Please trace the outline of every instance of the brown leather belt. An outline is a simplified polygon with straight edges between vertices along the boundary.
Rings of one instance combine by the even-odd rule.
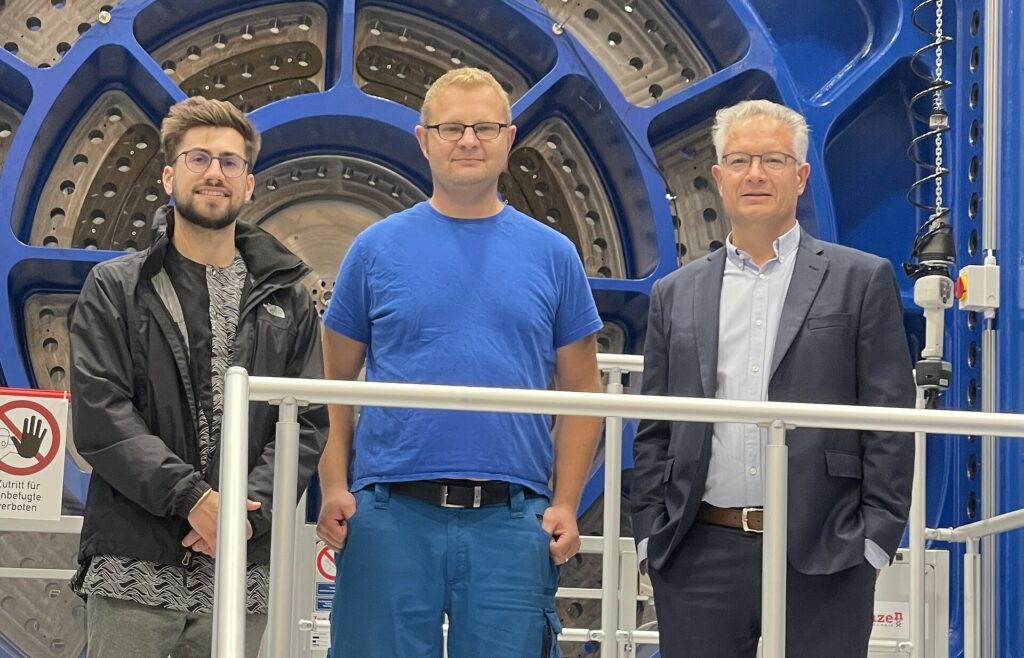
[[[698,511],[697,519],[702,522],[734,528],[738,528],[747,532],[758,533],[763,533],[763,508],[721,508],[702,502]]]

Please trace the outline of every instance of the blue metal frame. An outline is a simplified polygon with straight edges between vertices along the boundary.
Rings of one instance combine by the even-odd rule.
[[[303,152],[353,154],[390,167],[428,191],[429,173],[410,132],[418,117],[411,109],[361,93],[353,78],[353,44],[357,9],[367,4],[411,10],[490,46],[527,78],[531,87],[512,109],[524,133],[549,116],[560,116],[572,126],[599,168],[619,217],[629,278],[590,280],[603,317],[625,328],[628,351],[640,351],[648,297],[653,282],[677,267],[670,206],[652,148],[727,104],[752,96],[776,99],[805,113],[811,126],[811,186],[799,209],[804,225],[819,236],[886,256],[897,267],[909,254],[911,238],[920,218],[905,201],[906,191],[918,173],[905,155],[905,146],[920,128],[907,113],[907,101],[922,83],[909,72],[909,56],[925,39],[909,22],[913,0],[826,3],[809,0],[663,0],[666,6],[694,37],[717,70],[711,76],[647,108],[628,104],[598,60],[567,32],[555,35],[550,16],[530,0],[491,2],[486,10],[434,0],[411,3],[320,0],[328,15],[327,91],[279,101],[251,113],[265,137],[259,170]],[[55,67],[40,71],[0,49],[0,99],[24,114],[0,173],[0,225],[0,294],[0,381],[10,386],[32,386],[20,308],[32,292],[77,291],[91,266],[117,253],[29,246],[30,222],[41,187],[66,135],[101,92],[117,88],[129,94],[156,124],[169,104],[185,97],[146,52],[213,17],[239,10],[236,0],[200,2],[129,0],[115,7],[110,23],[93,25]],[[1004,158],[1000,259],[1004,268],[999,347],[1003,365],[1021,361],[1020,284],[1015,262],[1022,251],[1022,122],[1024,49],[1018,36],[1005,39]],[[961,262],[980,262],[966,250],[971,230],[980,230],[980,219],[967,218],[969,196],[980,191],[980,181],[970,182],[965,172],[981,146],[968,142],[969,124],[982,110],[967,103],[970,87],[982,75],[965,65],[981,37],[969,34],[972,12],[983,11],[981,0],[950,0],[946,7],[946,25],[956,25],[956,40],[945,56],[954,86],[949,93],[953,128],[946,145],[952,173],[946,184]],[[929,525],[953,525],[967,522],[966,499],[979,493],[978,480],[967,478],[967,463],[980,457],[978,443],[936,436],[929,441]],[[1024,547],[1018,533],[999,540],[1001,569],[999,655],[1009,655],[1024,645],[1024,628],[1008,621],[1023,619]],[[980,344],[980,331],[968,328],[963,314],[950,312],[947,345],[956,381],[944,400],[947,407],[968,408],[965,391],[971,378],[980,379],[980,369],[965,364],[970,343]],[[1001,482],[999,509],[1006,511],[1024,504],[1024,446],[1006,441],[1000,446]],[[1003,369],[998,408],[1024,410],[1024,391],[1012,365]],[[900,276],[911,344],[919,344],[920,316],[912,304],[912,282]],[[951,656],[962,652],[962,613],[958,585],[951,606]],[[1008,2],[1002,18],[1010,36],[1022,33],[1022,9]],[[83,499],[86,479],[68,459],[67,487]],[[952,582],[960,580],[960,547],[952,547]],[[585,505],[600,495],[599,479],[587,485]],[[274,3],[261,0],[245,3],[245,9]],[[624,457],[630,455],[632,432],[627,432]]]

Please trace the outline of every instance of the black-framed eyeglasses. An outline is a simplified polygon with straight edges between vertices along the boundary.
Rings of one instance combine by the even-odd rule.
[[[452,142],[459,141],[463,136],[466,129],[471,127],[477,139],[483,141],[491,141],[496,139],[500,135],[501,129],[509,127],[509,124],[494,122],[480,122],[473,124],[466,124],[450,122],[427,125],[423,128],[430,129],[435,129],[442,140]]]
[[[722,155],[721,164],[728,169],[739,172],[748,170],[752,165],[754,159],[760,159],[762,168],[773,171],[780,171],[786,168],[792,159],[794,163],[798,161],[796,157],[783,152],[767,152],[760,154],[752,154],[740,152],[735,152]]]
[[[183,157],[186,167],[191,171],[198,174],[203,174],[209,169],[213,161],[217,160],[225,177],[236,178],[247,172],[250,163],[241,156],[232,154],[220,156],[215,156],[203,149],[191,149],[178,154],[174,160]]]

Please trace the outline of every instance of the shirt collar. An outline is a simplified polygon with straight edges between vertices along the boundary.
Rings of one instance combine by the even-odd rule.
[[[773,248],[775,255],[775,260],[784,261],[794,256],[799,246],[801,231],[799,222],[795,222],[793,227],[773,241]],[[742,268],[748,265],[753,265],[750,255],[737,247],[731,241],[732,233],[730,232],[726,239],[725,246],[727,258],[733,265]]]

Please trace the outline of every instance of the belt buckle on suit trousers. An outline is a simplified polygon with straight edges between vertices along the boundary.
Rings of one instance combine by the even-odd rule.
[[[458,504],[452,504],[448,502],[450,485],[441,485],[440,490],[439,503],[441,507],[448,508],[463,509],[468,507],[477,508],[481,507],[482,493],[482,486],[473,486],[473,502],[470,506]]]
[[[748,514],[751,512],[763,512],[763,508],[743,508],[741,517],[742,529],[746,532],[763,534],[763,515],[762,518],[762,529],[755,529],[749,526],[748,519]]]

